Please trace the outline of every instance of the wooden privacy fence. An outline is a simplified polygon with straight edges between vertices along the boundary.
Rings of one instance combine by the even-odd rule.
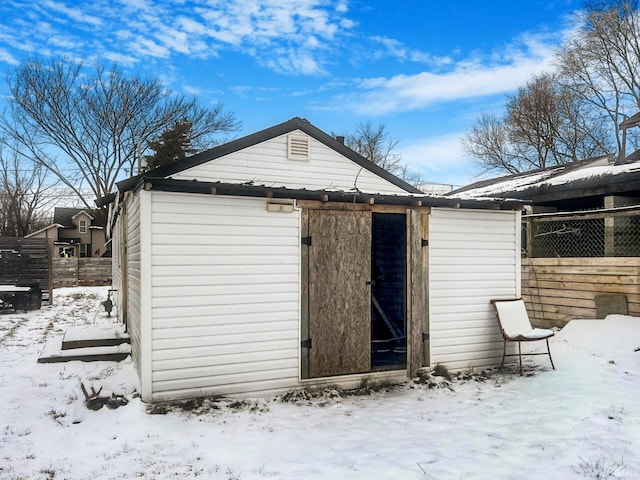
[[[112,280],[112,258],[71,258],[54,258],[52,262],[53,276],[53,284],[54,288],[77,286],[91,286],[110,285]]]
[[[48,300],[52,286],[51,281],[51,275],[50,252],[48,240],[44,238],[0,237],[0,284],[38,284],[42,292],[43,299]]]
[[[640,257],[611,257],[593,258],[575,257],[573,258],[522,258],[522,292],[532,323],[537,327],[563,326],[569,321],[575,319],[597,319],[595,299],[596,295],[625,295],[629,315],[640,316]]]

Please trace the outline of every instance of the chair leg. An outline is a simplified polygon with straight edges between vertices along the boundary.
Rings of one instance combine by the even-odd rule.
[[[519,359],[520,375],[522,376],[523,375],[522,360],[521,346],[521,342],[519,341],[518,343]]]
[[[549,344],[549,340],[550,339],[546,338],[546,341],[549,358],[553,369],[555,370],[555,367],[551,356]]]
[[[500,368],[501,369],[503,368],[506,354],[506,349],[507,341],[505,340],[503,340],[503,353],[502,360]]]

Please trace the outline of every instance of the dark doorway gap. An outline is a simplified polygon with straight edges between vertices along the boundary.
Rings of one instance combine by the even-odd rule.
[[[371,370],[389,370],[406,368],[406,250],[407,246],[406,215],[398,214],[374,213],[372,218],[371,277],[373,282],[371,288],[372,299],[371,312]]]

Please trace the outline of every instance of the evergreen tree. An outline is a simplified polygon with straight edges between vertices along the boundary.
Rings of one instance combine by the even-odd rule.
[[[185,158],[186,156],[194,151],[191,147],[191,141],[190,137],[192,125],[188,120],[184,119],[181,121],[177,122],[170,128],[164,131],[157,140],[149,142],[148,147],[155,152],[153,155],[145,156],[146,164],[146,170],[150,170],[176,162]]]

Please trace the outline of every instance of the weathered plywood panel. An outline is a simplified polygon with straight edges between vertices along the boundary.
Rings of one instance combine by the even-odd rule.
[[[410,377],[414,375],[420,367],[424,366],[428,359],[428,351],[425,356],[425,345],[423,341],[423,333],[428,333],[427,317],[428,313],[427,294],[428,270],[428,244],[423,244],[423,240],[428,241],[428,215],[422,213],[418,210],[410,210],[408,216],[409,232],[408,239],[409,243],[410,273],[410,281],[407,287],[410,294],[410,305],[409,326],[407,334],[408,341],[407,370]]]
[[[520,216],[518,212],[501,211],[460,210],[433,208],[429,224],[429,317],[431,364],[442,363],[451,368],[463,368],[493,364],[500,361],[502,354],[502,343],[490,300],[494,298],[512,298],[520,295]]]
[[[640,310],[640,258],[632,257],[616,257],[590,258],[526,258],[522,260],[522,291],[532,323],[538,327],[563,326],[569,321],[576,319],[590,319],[597,318],[596,313],[595,296],[603,294],[626,296],[629,315],[640,316]]]
[[[178,173],[173,177],[180,179],[236,183],[252,182],[252,184],[299,189],[320,190],[328,189],[350,191],[356,188],[362,193],[402,194],[407,192],[365,169],[315,139],[308,137],[310,144],[310,157],[308,161],[291,160],[287,159],[287,135],[283,135]],[[299,131],[295,134],[307,136],[303,132]]]
[[[309,251],[309,334],[312,340],[309,363],[310,377],[319,377],[371,371],[371,333],[370,312],[371,304],[370,287],[366,282],[370,280],[371,264],[371,212],[309,211],[309,232],[313,241]]]

